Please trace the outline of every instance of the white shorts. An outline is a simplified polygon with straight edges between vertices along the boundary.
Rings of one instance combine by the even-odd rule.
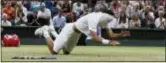
[[[55,52],[59,52],[62,48],[68,51],[69,52],[73,51],[72,50],[76,45],[79,39],[81,34],[80,33],[76,33],[73,29],[74,23],[68,23],[70,24],[66,24],[56,39],[55,41],[54,39],[54,43],[52,44],[54,44],[53,49]]]

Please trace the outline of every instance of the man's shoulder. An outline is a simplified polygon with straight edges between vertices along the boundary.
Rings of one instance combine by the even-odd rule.
[[[115,19],[114,16],[111,15],[106,13],[102,13],[102,18],[108,19],[111,20]]]
[[[93,16],[99,16],[99,12],[90,12],[92,13],[88,13],[88,14],[83,16],[83,17],[86,16],[90,16],[88,17]]]

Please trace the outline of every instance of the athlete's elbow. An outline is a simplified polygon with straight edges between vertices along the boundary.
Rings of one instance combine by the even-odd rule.
[[[100,42],[101,41],[101,37],[100,39],[96,34],[91,34],[92,40],[96,42]]]
[[[92,31],[91,31],[90,35],[91,35],[93,41],[100,42],[102,41],[102,39],[96,35],[98,34],[96,33]]]

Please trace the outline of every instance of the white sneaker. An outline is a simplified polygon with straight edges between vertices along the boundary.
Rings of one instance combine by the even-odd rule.
[[[36,35],[34,36],[40,36],[38,37],[42,36],[43,32],[42,33],[42,28],[37,28],[39,29],[36,29],[34,34]]]
[[[49,31],[48,26],[43,26],[41,27],[37,29],[36,29],[34,34],[36,35],[34,36],[39,36],[39,37],[43,36],[44,31],[48,31],[48,29]]]

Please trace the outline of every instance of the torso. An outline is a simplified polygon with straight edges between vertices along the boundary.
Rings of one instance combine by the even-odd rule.
[[[82,17],[75,22],[75,25],[78,30],[83,33],[87,35],[89,34],[89,29],[92,28],[94,28],[97,32],[97,29],[98,27],[103,28],[107,27],[108,24],[111,20],[112,22],[112,16],[109,15],[105,13],[99,12],[95,12],[88,14]]]

